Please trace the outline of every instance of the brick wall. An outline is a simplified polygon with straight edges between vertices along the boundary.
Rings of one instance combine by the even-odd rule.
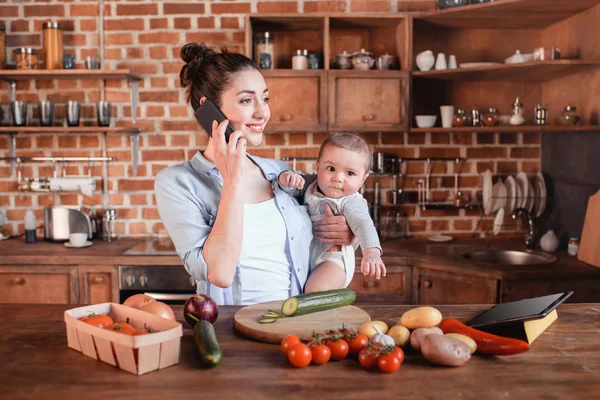
[[[112,207],[117,209],[121,220],[120,234],[128,236],[166,235],[157,213],[153,191],[153,179],[157,172],[170,165],[189,159],[205,143],[206,137],[199,132],[190,107],[185,104],[184,91],[178,87],[178,74],[182,65],[178,55],[181,46],[190,41],[202,41],[214,46],[227,46],[230,51],[244,51],[244,16],[248,13],[372,12],[420,11],[434,7],[436,2],[429,0],[407,1],[375,0],[285,1],[249,0],[229,1],[173,1],[106,0],[104,4],[105,50],[105,68],[129,68],[144,76],[140,84],[140,104],[137,123],[144,131],[140,138],[140,163],[137,176],[132,175],[129,136],[111,134],[107,139],[110,155],[118,159],[109,166],[109,196]],[[500,175],[520,171],[535,173],[540,169],[540,135],[533,134],[410,134],[400,132],[365,134],[375,151],[391,152],[403,157],[468,157],[461,170],[460,186],[474,197],[481,186],[480,173],[487,168]],[[64,38],[65,52],[75,54],[80,68],[84,56],[99,56],[99,5],[97,1],[35,1],[9,0],[0,2],[0,14],[6,25],[8,61],[13,62],[12,49],[22,46],[41,47],[41,23],[57,19],[66,26]],[[2,229],[3,234],[22,232],[25,211],[35,209],[39,225],[43,219],[43,207],[51,205],[80,205],[101,210],[103,205],[100,189],[91,198],[80,194],[19,194],[16,188],[16,177],[11,175],[8,163],[0,162],[0,206],[7,214],[9,224]],[[54,81],[18,81],[17,99],[33,103],[46,99],[61,103],[67,100],[82,101],[82,125],[95,125],[94,102],[99,100],[103,89],[99,81],[58,80]],[[17,139],[17,156],[101,156],[102,135],[60,135],[18,134]],[[399,209],[390,209],[390,213],[402,212],[408,216],[410,232],[415,235],[443,232],[468,235],[475,229],[479,218],[478,211],[425,211],[406,205]],[[285,156],[314,156],[326,133],[267,135],[262,147],[254,150],[254,154],[278,158]],[[113,102],[118,127],[132,125],[129,91],[125,80],[109,80],[104,89],[105,99]],[[433,169],[432,186],[435,200],[444,200],[454,187],[453,163],[436,163]],[[405,189],[414,189],[425,171],[424,163],[412,163],[407,166]],[[53,169],[50,164],[30,163],[23,166],[24,177],[52,177]],[[10,125],[7,91],[2,89],[0,96],[3,114],[2,125]],[[87,174],[88,164],[68,164],[64,171],[69,175]],[[8,156],[8,136],[0,136],[0,157]],[[101,188],[101,165],[91,165],[92,176],[98,177],[97,187]],[[64,119],[64,107],[57,104],[56,119]],[[383,190],[391,187],[391,179],[375,178],[380,180]],[[371,196],[374,183],[373,178],[367,182],[367,197]],[[492,217],[485,217],[484,228],[490,229]],[[306,170],[312,166],[300,165]]]

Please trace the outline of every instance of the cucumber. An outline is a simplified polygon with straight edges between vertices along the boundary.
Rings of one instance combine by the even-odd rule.
[[[338,289],[293,296],[285,300],[282,306],[281,313],[288,317],[302,315],[315,312],[327,310],[352,304],[356,298],[356,294],[352,289],[346,288]]]
[[[193,329],[194,338],[197,349],[204,365],[212,367],[219,365],[222,358],[222,352],[218,343],[214,328],[212,324],[205,320],[200,320],[195,325]]]

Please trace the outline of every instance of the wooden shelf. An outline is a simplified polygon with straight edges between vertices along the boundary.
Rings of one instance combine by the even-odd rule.
[[[27,80],[34,79],[38,80],[61,79],[118,79],[141,80],[142,76],[128,69],[106,70],[88,70],[84,69],[58,70],[51,70],[39,69],[37,70],[0,70],[0,79],[5,80]]]
[[[122,134],[136,134],[142,131],[140,128],[134,127],[99,127],[95,126],[75,127],[63,127],[59,126],[53,127],[41,127],[37,126],[17,127],[8,127],[4,126],[0,128],[0,134],[19,133],[41,134],[50,133],[75,133],[79,134],[92,133],[100,133],[104,132]]]
[[[555,60],[551,61],[536,61],[514,64],[503,64],[470,68],[462,68],[441,70],[423,71],[415,71],[411,74],[417,78],[427,78],[443,80],[496,81],[533,82],[542,82],[570,75],[600,67],[600,61],[570,60]]]
[[[495,0],[497,1],[422,13],[415,17],[415,22],[424,21],[439,26],[453,28],[502,29],[537,29],[547,27],[600,4],[599,0]]]
[[[525,133],[532,132],[567,132],[571,131],[584,132],[600,132],[600,125],[576,125],[572,126],[562,125],[521,125],[519,126],[503,125],[488,127],[484,126],[472,127],[473,126],[463,127],[443,128],[439,127],[427,128],[418,128],[414,127],[410,129],[410,132],[415,133],[424,133],[428,132],[435,133],[450,133],[454,132],[459,133],[465,132],[488,133],[516,133],[521,132]]]

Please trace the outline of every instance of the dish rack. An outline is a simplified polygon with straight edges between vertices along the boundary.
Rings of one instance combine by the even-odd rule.
[[[160,317],[150,313],[115,303],[101,303],[72,309],[65,311],[64,316],[66,328],[68,347],[80,352],[91,358],[104,362],[136,375],[140,375],[177,364],[179,361],[181,336],[183,335],[182,327],[180,323]],[[137,336],[132,336],[93,326],[79,319],[92,314],[107,314],[116,322],[126,321],[139,330],[143,329],[148,326],[160,331]]]

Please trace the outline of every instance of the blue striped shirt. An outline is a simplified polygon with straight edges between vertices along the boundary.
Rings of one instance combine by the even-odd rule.
[[[204,255],[204,245],[215,221],[222,191],[223,180],[215,165],[209,162],[199,150],[191,160],[165,169],[158,173],[155,180],[155,191],[158,211],[162,221],[186,269],[196,282],[198,294],[209,294],[219,305],[240,305],[242,298],[242,286],[239,263],[237,266],[232,284],[229,288],[221,288],[208,282],[207,264]],[[275,197],[275,203],[284,220],[286,228],[286,241],[285,252],[292,269],[291,296],[301,294],[309,272],[309,249],[312,238],[312,225],[305,206],[299,204],[297,200],[281,189],[277,183],[277,177],[282,171],[290,169],[288,165],[281,161],[248,155],[251,160],[256,163],[270,183]]]

